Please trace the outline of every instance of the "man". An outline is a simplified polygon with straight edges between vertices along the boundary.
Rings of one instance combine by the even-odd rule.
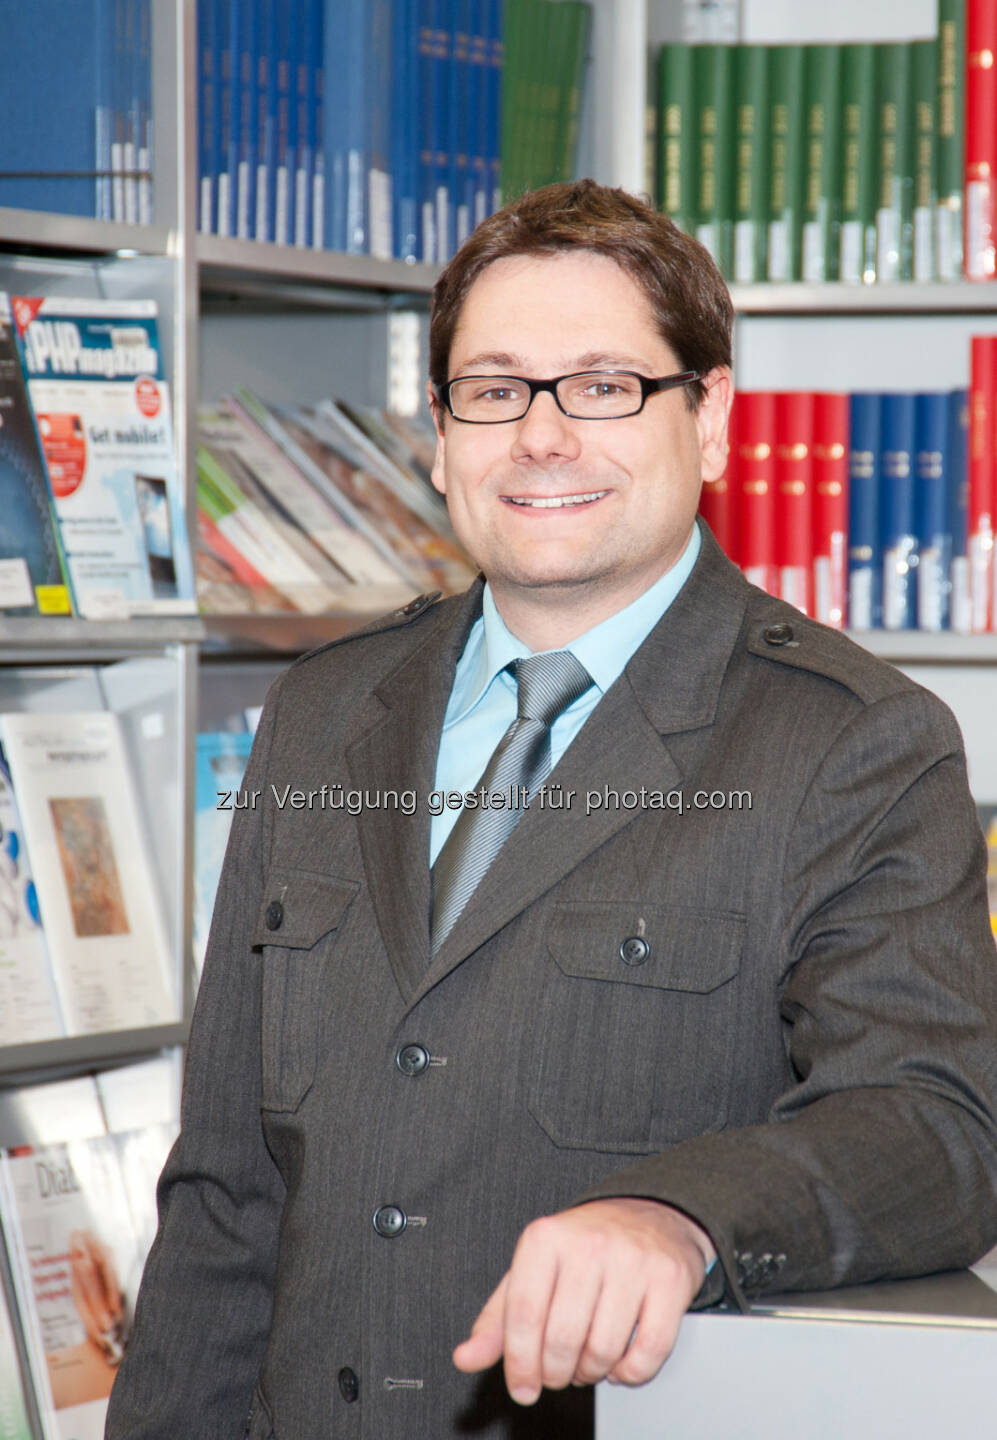
[[[777,1289],[826,1287],[967,1264],[997,1239],[995,1125],[997,984],[984,895],[984,861],[956,726],[943,706],[896,671],[747,584],[695,519],[700,482],[723,472],[730,391],[730,300],[712,261],[665,219],[625,194],[583,182],[536,191],[482,224],[441,277],[433,301],[430,401],[439,433],[434,480],[488,585],[434,604],[431,596],[294,664],[269,695],[233,829],[189,1048],[182,1135],[161,1181],[161,1223],[107,1428],[111,1440],[239,1439],[284,1440],[587,1436],[594,1381],[646,1381],[667,1357],[685,1309]],[[351,805],[280,806],[285,787],[321,795],[322,785],[353,789]]]

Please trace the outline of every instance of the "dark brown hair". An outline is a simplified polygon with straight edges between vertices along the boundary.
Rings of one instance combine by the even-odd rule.
[[[493,261],[514,256],[552,256],[562,251],[582,249],[612,259],[644,290],[661,334],[682,367],[704,375],[717,366],[730,366],[733,308],[729,292],[712,258],[700,243],[683,233],[670,219],[623,190],[585,180],[554,184],[524,194],[481,222],[439,276],[433,291],[429,344],[429,376],[435,389],[447,383],[451,345],[464,302],[474,281]],[[697,409],[705,394],[705,386],[699,382],[686,388],[691,407]]]

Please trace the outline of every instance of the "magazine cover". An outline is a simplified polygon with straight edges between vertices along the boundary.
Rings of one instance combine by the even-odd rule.
[[[195,779],[193,951],[198,973],[202,968],[215,898],[236,798],[250,753],[253,734],[238,732],[210,732],[197,735]]]
[[[101,1440],[109,1393],[126,1347],[142,1263],[117,1146],[112,1137],[106,1135],[54,1145],[18,1148],[4,1153],[0,1161],[0,1215],[9,1250],[17,1300],[46,1440]]]
[[[45,466],[22,369],[8,295],[0,291],[0,536],[0,614],[15,615],[51,614],[68,616],[71,610]]]
[[[0,715],[0,736],[13,780],[36,885],[61,1011],[69,1034],[90,1033],[166,1023],[177,1018],[168,978],[171,965],[152,864],[144,843],[118,719],[112,712],[60,714],[14,713]]]
[[[22,345],[29,392],[48,468],[62,545],[77,610],[88,619],[190,614],[196,611],[193,574],[174,452],[169,388],[162,375],[155,302],[15,297],[11,306]]]
[[[64,1033],[57,1006],[38,900],[10,775],[0,749],[0,1046],[49,1039]]]

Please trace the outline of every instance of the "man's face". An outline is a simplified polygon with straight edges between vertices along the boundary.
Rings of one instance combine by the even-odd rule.
[[[518,601],[542,600],[544,591],[576,589],[576,597],[621,609],[676,563],[691,533],[702,480],[717,478],[724,469],[726,419],[730,395],[728,371],[719,369],[706,378],[710,390],[698,412],[693,413],[681,388],[652,395],[638,416],[587,421],[564,416],[550,393],[538,394],[523,419],[491,425],[461,423],[448,414],[438,438],[432,483],[445,495],[456,534],[492,584],[497,600],[515,590]],[[610,259],[581,250],[550,257],[512,257],[493,262],[475,281],[463,306],[451,348],[449,379],[472,374],[510,374],[539,379],[594,369],[629,369],[650,378],[672,375],[682,368],[656,328],[648,300],[634,281]]]

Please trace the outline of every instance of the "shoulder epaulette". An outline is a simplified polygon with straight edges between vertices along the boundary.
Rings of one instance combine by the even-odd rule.
[[[846,688],[865,703],[872,703],[888,695],[916,687],[914,682],[892,665],[867,651],[841,632],[809,618],[785,603],[766,596],[750,609],[745,633],[749,652],[774,662],[826,678]]]
[[[359,639],[405,627],[432,608],[443,596],[439,590],[418,595],[401,607],[377,618],[366,625],[334,638],[300,656],[293,662],[292,667],[303,663],[331,649]]]

